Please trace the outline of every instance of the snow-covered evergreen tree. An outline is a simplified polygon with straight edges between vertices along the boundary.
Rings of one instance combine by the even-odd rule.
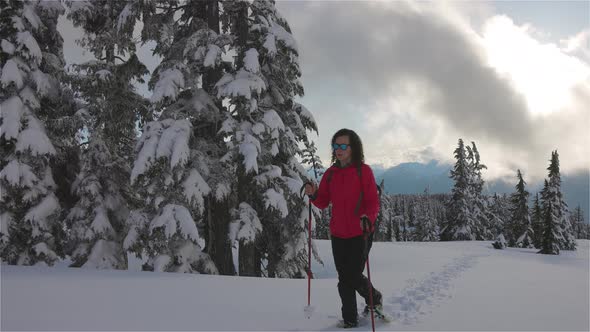
[[[536,249],[540,249],[543,244],[543,228],[544,230],[543,223],[544,223],[543,216],[543,212],[541,208],[541,204],[539,202],[539,194],[537,193],[533,202],[533,208],[531,212],[531,222],[533,229],[533,243]]]
[[[539,253],[546,254],[558,255],[560,250],[559,240],[562,236],[561,232],[561,228],[556,218],[554,218],[553,205],[549,203],[550,188],[547,180],[545,180],[544,188],[541,192],[541,196],[543,201],[543,234],[542,241]]]
[[[506,226],[510,218],[510,202],[506,195],[499,196],[496,192],[493,196],[488,198],[488,219],[490,223],[490,231],[497,236],[501,234],[505,234],[506,230]]]
[[[278,117],[276,121],[283,124],[270,132],[266,140],[270,143],[271,162],[280,168],[282,173],[283,191],[287,202],[289,214],[284,218],[275,219],[274,223],[278,226],[279,236],[267,235],[266,255],[282,253],[278,258],[276,275],[284,277],[302,276],[306,268],[306,249],[303,245],[307,236],[306,230],[308,209],[307,202],[302,200],[298,194],[297,184],[301,184],[308,179],[308,174],[296,157],[303,158],[303,151],[298,147],[309,141],[308,131],[317,131],[317,127],[311,113],[302,105],[295,102],[295,98],[303,95],[303,87],[299,80],[301,74],[298,62],[298,47],[287,22],[278,12],[273,1],[263,0],[255,0],[250,6],[252,20],[249,33],[252,37],[252,46],[259,54],[260,73],[267,87],[261,94],[259,109],[264,112],[263,119],[274,116],[271,112],[275,111]],[[272,260],[268,260],[271,268]],[[270,268],[269,275],[274,272]],[[270,125],[268,120],[263,121]],[[316,260],[320,257],[316,254]]]
[[[507,227],[508,241],[508,245],[512,247],[521,247],[530,248],[534,246],[534,234],[530,218],[528,206],[529,193],[525,188],[526,183],[523,178],[520,168],[517,172],[517,176],[518,182],[516,186],[516,192],[512,194],[510,198],[511,202],[511,217]]]
[[[429,242],[432,241],[439,241],[440,237],[439,231],[440,232],[437,220],[432,210],[432,203],[427,189],[424,193],[425,194],[421,195],[415,207],[418,207],[415,211],[416,219],[416,228],[414,236],[415,241]]]
[[[297,62],[297,48],[286,21],[280,17],[272,1],[257,1],[251,2],[238,1],[224,3],[224,9],[227,13],[237,39],[233,46],[237,55],[231,71],[226,72],[217,84],[218,98],[228,98],[231,109],[223,127],[230,140],[232,157],[237,166],[238,181],[237,188],[239,204],[245,203],[256,211],[262,225],[262,234],[254,243],[240,241],[240,275],[294,276],[302,275],[306,269],[305,256],[307,208],[306,203],[299,195],[299,189],[308,176],[296,157],[302,154],[297,144],[307,141],[307,130],[317,130],[311,113],[301,105],[294,102],[294,97],[303,94],[303,89],[298,80],[300,74]],[[265,267],[260,266],[263,259],[267,262]]]
[[[484,181],[482,177],[482,170],[487,169],[485,165],[481,163],[480,156],[475,143],[473,141],[471,147],[466,147],[470,174],[470,183],[469,188],[471,200],[471,214],[476,226],[476,239],[481,240],[490,240],[494,239],[493,234],[491,231],[490,222],[486,215],[488,215],[487,210],[488,209],[487,200],[482,193],[484,185]]]
[[[576,239],[584,239],[586,238],[585,233],[585,228],[584,217],[583,212],[579,204],[574,210],[571,215],[570,220],[570,222],[573,228]]]
[[[393,224],[393,218],[395,214],[393,207],[392,199],[390,195],[385,194],[384,182],[381,183],[382,190],[380,210],[379,214],[380,222],[377,226],[375,233],[374,241],[384,241],[388,242],[395,241],[395,236]]]
[[[472,201],[470,186],[471,180],[470,166],[468,161],[463,140],[459,138],[458,145],[454,152],[455,159],[457,160],[451,172],[451,177],[455,182],[452,191],[452,198],[449,203],[447,217],[448,223],[443,230],[441,240],[476,240],[477,225],[471,213]]]
[[[560,253],[554,249],[555,243],[560,250],[576,250],[575,236],[569,220],[569,212],[561,191],[561,180],[559,164],[559,156],[556,150],[552,154],[550,165],[547,169],[549,172],[549,179],[545,181],[545,186],[541,195],[542,199],[542,207],[545,225],[543,233],[543,243],[541,252],[547,254],[551,253],[556,254]]]
[[[493,243],[493,247],[496,249],[505,249],[503,248],[507,247],[507,242],[503,234],[499,234],[496,238],[495,242]]]
[[[493,239],[493,234],[488,216],[488,209],[487,198],[483,196],[482,192],[484,184],[482,177],[481,170],[488,168],[481,163],[480,156],[474,141],[471,146],[465,147],[462,139],[459,139],[458,147],[455,149],[454,154],[457,161],[451,173],[451,177],[455,182],[452,192],[452,198],[449,203],[447,214],[448,221],[443,230],[441,240],[489,240]]]
[[[126,223],[133,197],[129,187],[132,151],[136,136],[135,129],[137,121],[145,121],[146,111],[145,101],[135,92],[133,81],[142,82],[142,77],[148,71],[135,54],[136,48],[133,32],[136,22],[140,17],[140,2],[109,0],[67,1],[70,9],[69,17],[75,26],[81,27],[85,34],[78,42],[97,59],[77,65],[73,83],[83,104],[82,112],[87,116],[84,129],[87,133],[87,140],[82,152],[80,172],[72,186],[79,199],[68,215],[71,232],[73,266],[123,269],[127,267],[127,257],[122,243],[128,228]]]
[[[151,109],[160,115],[158,119],[147,124],[137,145],[135,162],[130,178],[144,203],[143,208],[134,210],[135,226],[125,240],[125,246],[140,255],[147,254],[148,261],[144,268],[148,270],[211,273],[218,273],[219,270],[203,247],[208,244],[213,251],[212,239],[209,235],[209,243],[205,242],[207,227],[211,227],[205,213],[214,214],[213,201],[226,203],[232,191],[232,165],[221,158],[225,153],[223,136],[217,134],[223,115],[219,104],[203,87],[206,72],[222,65],[222,49],[231,42],[231,36],[218,33],[207,24],[206,17],[207,2],[197,1],[188,1],[181,4],[177,1],[159,1],[145,4],[145,21],[152,24],[143,28],[143,42],[153,40],[158,42],[154,52],[164,59],[155,70],[149,85],[152,91]],[[227,253],[231,259],[229,230],[230,207],[226,206],[227,220],[219,220],[226,225],[226,231],[219,240],[222,245],[227,245]],[[223,273],[234,274],[231,265]]]
[[[9,264],[26,265],[43,264],[52,265],[62,254],[62,242],[63,226],[59,218],[61,208],[55,193],[56,187],[49,161],[57,152],[47,133],[45,123],[52,119],[48,106],[55,102],[61,95],[59,82],[53,74],[63,66],[62,58],[61,39],[56,29],[58,16],[65,11],[60,2],[40,1],[21,1],[1,0],[0,6],[0,127],[0,258]]]

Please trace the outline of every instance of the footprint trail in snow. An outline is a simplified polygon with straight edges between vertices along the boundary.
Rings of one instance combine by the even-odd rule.
[[[442,271],[435,272],[431,272],[429,276],[420,281],[413,279],[407,280],[408,284],[404,289],[387,299],[384,304],[386,313],[391,316],[393,321],[404,325],[408,325],[417,323],[423,315],[429,314],[434,307],[440,305],[443,301],[452,297],[451,291],[452,283],[461,273],[475,265],[479,256],[473,255],[464,256],[456,258],[448,264],[443,267]]]

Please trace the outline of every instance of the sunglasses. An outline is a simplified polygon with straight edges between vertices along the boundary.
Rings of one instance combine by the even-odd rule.
[[[343,151],[347,149],[349,145],[350,144],[338,144],[334,143],[333,145],[332,143],[332,147],[334,151],[338,150],[339,149],[343,150]]]

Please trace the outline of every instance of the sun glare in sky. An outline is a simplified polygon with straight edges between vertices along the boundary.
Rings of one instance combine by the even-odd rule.
[[[558,111],[571,104],[571,92],[573,87],[580,84],[587,84],[590,76],[590,66],[579,59],[568,54],[556,44],[541,42],[534,38],[536,31],[530,25],[518,26],[509,18],[505,16],[494,16],[486,22],[483,32],[482,40],[490,65],[495,68],[498,73],[511,81],[517,91],[523,94],[527,103],[529,111],[533,114],[540,115]]]

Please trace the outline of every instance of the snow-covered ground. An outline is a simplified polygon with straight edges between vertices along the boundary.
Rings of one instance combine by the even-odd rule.
[[[340,303],[336,286],[337,282],[328,241],[315,241],[326,266],[313,265],[316,279],[312,280],[312,305],[316,308],[310,319],[305,318],[304,308],[307,303],[307,280],[266,279],[220,276],[141,272],[137,263],[132,268],[137,271],[105,271],[56,267],[52,268],[1,266],[1,330],[215,330],[248,331],[271,330],[295,331],[308,330],[334,330],[340,315]],[[375,243],[370,258],[371,272],[375,285],[384,295],[384,310],[395,319],[389,324],[378,324],[378,330],[589,330],[589,257],[590,241],[580,240],[576,252],[564,252],[559,256],[537,255],[535,250],[519,249],[494,250],[489,242],[403,243]],[[371,330],[370,324],[365,324],[357,330]]]

